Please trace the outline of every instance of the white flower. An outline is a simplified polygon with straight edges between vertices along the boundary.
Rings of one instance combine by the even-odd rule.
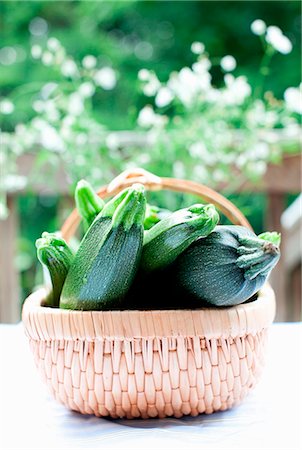
[[[229,72],[234,70],[235,69],[237,64],[235,59],[234,57],[230,55],[227,55],[223,57],[220,62],[221,67],[225,72]]]
[[[86,133],[82,132],[76,135],[75,141],[77,145],[82,146],[86,144],[87,144],[88,140],[88,135]],[[83,155],[79,155],[81,158],[81,164],[84,165],[85,161],[85,159]]]
[[[217,89],[210,86],[208,90],[206,91],[205,95],[205,99],[210,103],[214,103],[218,102],[221,98],[221,93],[220,89]]]
[[[75,119],[73,115],[67,115],[63,118],[62,122],[62,126],[66,128],[70,128],[74,125],[75,121]]]
[[[106,145],[107,145],[109,149],[114,150],[118,149],[120,145],[120,141],[118,137],[115,133],[110,133],[106,138]]]
[[[155,98],[155,102],[156,106],[160,107],[164,107],[170,104],[174,97],[174,96],[170,89],[166,87],[161,87],[157,93],[156,97]]]
[[[40,45],[33,45],[31,48],[31,54],[34,59],[39,59],[42,55],[42,49]]]
[[[215,169],[212,174],[212,179],[213,177],[214,181],[218,183],[224,181],[226,177],[226,176],[225,172],[221,169]]]
[[[77,65],[76,64],[73,60],[69,58],[62,63],[61,70],[62,74],[66,77],[73,77],[77,75],[78,71]]]
[[[292,50],[293,47],[291,42],[287,37],[283,35],[281,41],[279,38],[279,43],[278,48],[276,45],[275,47],[280,53],[285,54],[289,54]]]
[[[199,78],[190,68],[186,67],[183,67],[178,74],[178,78],[181,83],[183,83],[184,87],[197,87],[199,84]],[[195,72],[197,66],[195,64]],[[200,74],[202,73],[201,71]]]
[[[8,115],[12,113],[13,113],[14,109],[15,109],[14,105],[10,100],[6,99],[0,101],[0,112],[3,114]]]
[[[1,199],[0,204],[0,219],[4,220],[5,219],[8,217],[9,213],[8,209],[5,203],[5,198],[3,202]]]
[[[97,61],[96,57],[92,55],[87,55],[83,58],[82,63],[83,67],[86,69],[94,69],[92,68],[96,67]]]
[[[53,100],[49,100],[44,102],[44,111],[46,115],[48,121],[55,121],[59,120],[60,116],[59,111],[57,110],[55,102]]]
[[[17,136],[21,136],[26,132],[26,128],[24,124],[23,124],[20,123],[15,126],[15,132]]]
[[[284,35],[279,27],[273,26],[269,26],[267,29],[266,37],[265,38],[266,40],[274,49],[283,54],[287,54],[291,52],[292,50],[292,44],[290,40]]]
[[[24,176],[17,175],[13,174],[7,174],[5,177],[4,181],[5,183],[5,187],[7,191],[18,190],[20,189],[21,191],[27,184],[27,178]]]
[[[105,90],[109,90],[113,89],[116,85],[117,80],[115,71],[110,67],[104,67],[96,72],[94,76],[94,80],[97,85],[101,87]]]
[[[62,121],[60,131],[60,136],[66,141],[70,141],[73,135],[72,125],[75,119],[71,116],[66,116]]]
[[[153,126],[161,126],[165,124],[166,122],[166,118],[167,117],[156,114],[153,109],[150,105],[147,105],[140,111],[138,117],[137,121],[140,126],[145,128],[149,128]]]
[[[192,68],[195,73],[202,74],[209,71],[211,67],[211,63],[209,59],[207,57],[203,57],[191,66],[193,67]]]
[[[41,59],[43,64],[47,66],[51,65],[54,59],[53,54],[48,51],[44,51],[46,52],[43,52],[42,57]]]
[[[60,152],[64,151],[64,143],[56,129],[46,123],[41,130],[40,137],[40,141],[42,146],[46,149],[53,151]]]
[[[208,171],[206,167],[202,164],[198,164],[194,166],[193,173],[196,178],[200,181],[205,182],[208,180]]]
[[[149,127],[153,125],[154,123],[155,112],[154,111],[152,107],[147,105],[139,112],[138,119],[137,121],[140,126],[145,127]]]
[[[88,82],[85,82],[80,85],[78,90],[80,95],[85,98],[89,98],[89,97],[93,96],[94,92],[95,92],[95,88],[93,84],[93,83],[86,81]]]
[[[281,36],[283,35],[282,31],[279,27],[275,26],[269,26],[267,29],[266,36],[266,40],[272,38],[276,37],[277,36]]]
[[[69,114],[76,116],[80,115],[84,110],[84,106],[82,97],[76,91],[69,96],[68,105],[68,110]]]
[[[267,165],[265,161],[263,161],[259,160],[261,161],[256,161],[250,162],[248,163],[246,168],[248,171],[250,173],[259,177],[265,174],[267,167]]]
[[[296,88],[292,87],[287,88],[285,92],[284,93],[284,97],[286,104],[287,108],[291,111],[301,114],[302,114],[302,84],[300,84],[300,88]]]
[[[235,161],[235,166],[239,168],[242,168],[246,164],[248,159],[247,158],[246,154],[244,153],[240,153],[242,154],[239,154]]]
[[[173,173],[176,178],[180,178],[181,179],[185,177],[185,169],[184,165],[182,161],[177,160],[177,161],[174,162],[173,167]]]
[[[151,159],[151,158],[150,154],[144,153],[140,153],[137,159],[137,160],[139,166],[150,163]]]
[[[204,44],[200,42],[193,42],[191,46],[191,49],[192,53],[197,54],[202,54],[204,52],[205,48]]]
[[[161,86],[161,84],[159,80],[156,75],[152,72],[149,72],[148,77],[147,83],[144,85],[143,89],[143,93],[147,96],[153,96],[157,93]]]
[[[251,158],[250,159],[257,161],[264,159],[264,160],[269,156],[270,150],[269,145],[265,142],[258,142],[250,151]]]
[[[255,35],[259,35],[259,36],[264,34],[266,30],[266,24],[263,20],[259,19],[253,21],[251,25],[251,30]]]
[[[198,158],[204,164],[208,165],[212,165],[216,163],[217,159],[214,153],[210,151],[202,141],[198,141],[190,145],[188,149],[189,154],[194,158]]]
[[[226,87],[222,92],[221,98],[223,102],[227,105],[241,105],[245,100],[251,93],[251,87],[244,76],[240,76],[236,78],[232,74],[227,74],[224,78],[225,83]]]
[[[60,66],[62,65],[66,57],[66,53],[64,48],[63,47],[59,47],[54,54],[54,63]]]
[[[60,116],[59,112],[55,103],[53,100],[41,101],[43,100],[36,100],[32,105],[33,109],[37,112],[46,114],[47,120],[51,122],[53,122],[59,120]],[[35,127],[40,129],[41,127],[38,122],[35,122]]]
[[[142,69],[140,70],[139,70],[138,74],[138,78],[142,81],[148,81],[150,77],[150,71],[146,69]]]
[[[284,129],[284,135],[287,137],[296,139],[298,138],[301,142],[301,128],[299,123],[288,123],[290,124],[286,124],[286,126]]]
[[[61,45],[58,39],[54,37],[50,37],[47,42],[47,46],[50,51],[55,51],[59,49]]]
[[[42,113],[44,110],[44,102],[40,100],[37,100],[33,102],[32,106],[35,111],[39,113]]]
[[[34,119],[32,121],[32,125],[35,130],[40,131],[45,127],[49,126],[48,125],[47,122],[43,119],[39,117],[34,117]],[[24,132],[26,131],[25,129]]]
[[[190,145],[190,146],[188,149],[190,155],[194,158],[198,158],[202,159],[202,155],[208,151],[205,145],[202,141],[198,141]]]
[[[196,100],[197,96],[201,93],[205,93],[210,87],[211,77],[209,73],[205,71],[198,73],[194,71],[187,67],[183,67],[179,73],[173,73],[171,74],[167,84],[168,88],[175,94],[184,105],[189,106]]]

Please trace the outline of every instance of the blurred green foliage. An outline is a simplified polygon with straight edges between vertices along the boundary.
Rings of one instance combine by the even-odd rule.
[[[113,129],[127,129],[133,127],[138,112],[144,104],[143,96],[134,86],[138,84],[137,73],[142,68],[153,69],[162,81],[166,81],[170,72],[191,64],[195,57],[189,51],[192,41],[204,42],[207,50],[213,58],[231,54],[239,63],[234,75],[244,72],[252,85],[258,75],[257,71],[262,55],[261,43],[250,33],[250,25],[253,20],[261,18],[269,25],[278,25],[293,43],[293,51],[286,58],[286,70],[280,70],[284,62],[284,55],[278,54],[272,63],[270,76],[265,88],[273,91],[277,97],[281,97],[286,87],[299,85],[300,79],[300,68],[297,63],[301,52],[301,42],[300,1],[253,1],[247,2],[227,1],[102,1],[45,1],[41,2],[5,1],[0,2],[1,47],[15,47],[17,64],[3,65],[0,74],[0,82],[3,96],[17,88],[14,96],[17,102],[17,108],[12,121],[4,123],[7,128],[27,119],[33,113],[31,106],[35,84],[55,79],[55,73],[51,73],[47,67],[33,63],[26,56],[30,51],[30,46],[35,43],[44,44],[50,36],[58,37],[69,53],[79,60],[88,54],[95,55],[101,64],[111,66],[119,72],[118,87],[112,92],[101,91],[95,99],[99,121]],[[213,67],[212,74],[214,82],[218,84],[222,81],[222,74],[218,67]],[[32,84],[23,89],[22,85],[28,81]],[[39,18],[46,21],[39,22]]]

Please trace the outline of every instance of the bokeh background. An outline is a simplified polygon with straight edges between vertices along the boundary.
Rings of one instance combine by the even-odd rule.
[[[0,6],[1,47],[0,51],[1,173],[0,188],[1,238],[0,321],[16,321],[20,316],[20,308],[25,298],[43,278],[36,257],[35,240],[45,231],[57,231],[73,206],[72,190],[79,179],[86,178],[96,188],[108,182],[122,170],[139,166],[164,176],[186,177],[209,185],[225,194],[244,212],[257,233],[275,229],[283,233],[283,257],[273,283],[278,293],[278,320],[301,320],[301,204],[299,195],[301,188],[300,116],[302,108],[299,87],[301,80],[301,7],[298,1],[259,2],[181,1],[61,1],[29,2],[1,1]],[[171,209],[186,205],[191,200],[185,196],[158,194],[150,199]]]

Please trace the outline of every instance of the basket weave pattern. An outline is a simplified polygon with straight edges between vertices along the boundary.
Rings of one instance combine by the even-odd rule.
[[[274,313],[274,299],[272,290],[268,285],[257,301],[248,304],[222,310],[120,311],[93,312],[63,311],[39,306],[45,295],[44,289],[32,294],[23,309],[23,320],[35,361],[41,375],[55,398],[69,408],[83,413],[103,416],[135,418],[160,417],[171,416],[180,417],[184,414],[194,415],[227,409],[239,403],[258,380],[263,367],[267,337],[267,326],[272,320]]]
[[[264,363],[268,328],[274,319],[275,311],[275,297],[270,285],[266,284],[255,301],[227,308],[208,308],[193,310],[129,311],[76,311],[42,307],[46,292],[43,288],[32,294],[23,304],[22,319],[39,372],[56,399],[71,409],[82,413],[103,416],[136,418],[194,415],[227,409],[239,403],[258,380]],[[101,188],[98,193],[103,199],[111,196],[135,182],[143,183],[149,191],[165,189],[199,195],[205,200],[213,203],[234,223],[251,228],[250,224],[238,209],[224,197],[207,187],[190,181],[156,177],[140,168],[121,174],[108,185]],[[79,222],[79,214],[75,209],[62,226],[62,236],[68,241],[73,235]]]
[[[207,340],[198,338],[172,337],[168,338],[138,339],[123,342],[119,340],[99,340],[95,342],[57,340],[49,342],[31,340],[31,347],[35,357],[35,362],[54,397],[69,408],[83,413],[103,416],[135,418],[161,417],[170,416],[180,417],[184,414],[196,415],[200,413],[210,413],[220,410],[225,410],[239,403],[258,380],[263,364],[263,349],[266,339],[266,332],[262,331],[254,336],[250,335],[234,339],[215,339]]]

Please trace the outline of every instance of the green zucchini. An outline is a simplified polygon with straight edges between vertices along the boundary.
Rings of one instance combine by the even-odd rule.
[[[219,215],[214,205],[207,205],[195,204],[188,208],[185,208],[172,213],[155,225],[149,230],[145,232],[143,249],[140,267],[143,272],[147,273],[156,270],[162,269],[170,264],[193,242],[198,238],[207,236],[215,227],[219,219]]]
[[[80,310],[101,310],[118,308],[123,298],[130,287],[138,267],[143,241],[143,224],[145,212],[145,196],[144,187],[139,184],[134,184],[105,205],[88,230],[83,239],[67,276],[63,289],[60,302],[60,308]]]
[[[77,209],[79,213],[83,220],[84,230],[86,231],[103,208],[105,203],[96,193],[88,182],[84,180],[80,180],[77,184],[75,191],[75,201]]]
[[[146,210],[144,222],[144,230],[148,230],[154,226],[155,224],[159,222],[163,219],[171,214],[171,211],[158,207],[154,205],[151,205],[147,203],[146,208]]]
[[[74,256],[66,241],[54,233],[43,232],[42,237],[36,240],[37,254],[38,258],[42,265],[49,275],[52,285],[52,289],[45,301],[45,306],[58,307],[61,291],[69,269],[73,260]]]
[[[179,289],[195,298],[200,305],[204,303],[219,306],[228,306],[242,303],[256,294],[266,281],[271,271],[278,261],[280,256],[279,244],[281,236],[274,232],[262,234],[259,239],[253,232],[242,226],[217,226],[211,234],[203,239],[199,239],[177,258],[171,270],[173,274],[173,281]]]

